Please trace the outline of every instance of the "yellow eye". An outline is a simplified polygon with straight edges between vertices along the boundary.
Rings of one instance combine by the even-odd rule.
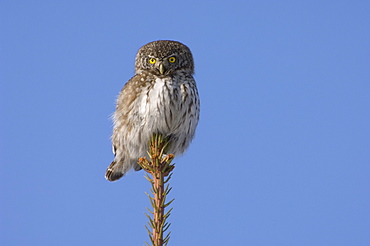
[[[149,63],[153,64],[156,63],[156,59],[154,58],[150,58],[149,61]]]
[[[171,57],[167,60],[171,63],[174,63],[176,61],[176,57]]]

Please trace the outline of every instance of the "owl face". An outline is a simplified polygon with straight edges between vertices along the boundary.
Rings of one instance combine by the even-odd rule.
[[[181,43],[174,41],[163,40],[159,40],[147,44],[140,48],[136,56],[136,60],[135,65],[136,74],[140,73],[145,70],[155,74],[158,76],[165,76],[170,75],[174,73],[179,70],[182,70],[192,74],[194,73],[194,64],[192,55],[190,49],[186,46]]]

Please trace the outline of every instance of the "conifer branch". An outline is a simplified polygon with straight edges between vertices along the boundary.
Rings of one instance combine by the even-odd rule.
[[[149,153],[150,161],[145,157],[140,158],[138,164],[148,173],[144,176],[152,185],[151,194],[146,193],[148,196],[153,210],[147,209],[152,216],[145,214],[149,218],[148,226],[144,226],[148,232],[152,246],[160,246],[167,245],[170,238],[171,231],[166,236],[162,235],[170,228],[170,223],[166,222],[167,218],[171,215],[172,207],[165,213],[165,208],[169,206],[174,200],[174,199],[166,203],[166,197],[172,189],[169,185],[168,182],[171,178],[174,167],[171,163],[175,156],[171,154],[166,155],[165,150],[169,143],[168,139],[158,134],[154,134],[149,144]],[[146,242],[148,246],[150,245]]]

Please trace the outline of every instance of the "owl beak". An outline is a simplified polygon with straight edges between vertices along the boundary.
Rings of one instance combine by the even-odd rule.
[[[159,70],[160,74],[162,74],[163,75],[165,71],[165,68],[162,62],[159,66]]]

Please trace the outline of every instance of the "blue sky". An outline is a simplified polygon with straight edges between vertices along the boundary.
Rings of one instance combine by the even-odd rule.
[[[3,0],[0,4],[1,26],[0,69],[0,196],[0,245],[143,245],[148,239],[144,226],[147,222],[144,212],[149,202],[144,192],[149,191],[149,183],[143,178],[144,172],[132,172],[118,182],[110,183],[104,179],[105,170],[112,160],[110,141],[112,126],[110,118],[115,106],[115,99],[125,82],[133,75],[135,53],[145,43],[160,39],[178,40],[189,46],[195,58],[196,78],[201,99],[201,117],[196,137],[186,154],[175,159],[176,166],[171,184],[174,209],[170,218],[172,234],[170,244],[178,246],[198,245],[313,246],[370,245],[370,225],[369,80],[370,5],[367,1],[13,1]]]

